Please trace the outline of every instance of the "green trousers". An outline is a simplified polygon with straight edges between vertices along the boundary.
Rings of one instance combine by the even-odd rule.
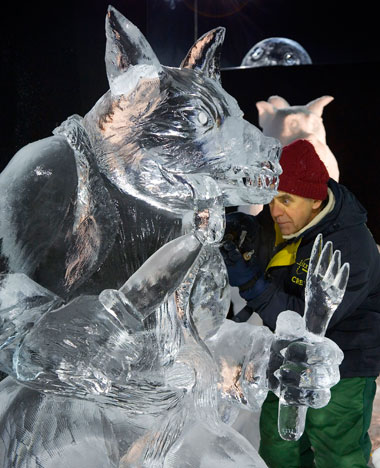
[[[368,466],[371,449],[371,442],[367,431],[370,425],[374,398],[376,391],[376,377],[342,379],[338,384],[331,389],[331,400],[326,407],[319,409],[308,409],[304,434],[297,442],[281,440],[277,428],[278,398],[270,391],[262,407],[260,421],[260,433],[261,439],[259,452],[269,468],[363,468]]]

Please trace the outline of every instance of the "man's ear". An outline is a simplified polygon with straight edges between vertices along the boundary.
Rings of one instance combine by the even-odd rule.
[[[322,200],[313,200],[313,202],[312,206],[313,210],[316,210],[321,208],[322,204]]]

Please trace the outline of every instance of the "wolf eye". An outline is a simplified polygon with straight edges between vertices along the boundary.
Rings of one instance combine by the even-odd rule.
[[[206,113],[202,111],[201,110],[198,114],[198,120],[202,125],[206,125],[208,121],[208,118]]]

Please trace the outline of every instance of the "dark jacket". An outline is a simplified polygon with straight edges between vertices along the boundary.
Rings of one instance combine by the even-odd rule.
[[[300,237],[286,241],[273,250],[275,234],[272,221],[268,222],[268,213],[261,213],[260,254],[261,262],[266,265],[268,259],[273,258],[275,253],[285,248],[291,251],[296,248],[295,259],[286,265],[281,265],[281,260],[275,265],[268,267],[265,275],[270,285],[261,295],[248,302],[248,306],[260,315],[265,325],[274,331],[278,314],[285,310],[293,310],[303,314],[304,308],[304,290],[308,264],[313,243],[318,233],[322,233],[324,243],[329,240],[333,242],[334,250],[341,250],[342,262],[350,262],[350,275],[344,299],[334,314],[329,324],[326,336],[336,342],[343,351],[345,356],[340,368],[341,377],[376,376],[380,373],[380,255],[376,244],[366,225],[367,215],[366,211],[351,192],[343,186],[330,179],[329,186],[335,197],[335,207],[319,223],[302,233]]]

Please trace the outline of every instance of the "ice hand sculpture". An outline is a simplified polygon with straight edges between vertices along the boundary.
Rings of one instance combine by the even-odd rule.
[[[339,171],[337,161],[334,155],[326,143],[326,133],[322,117],[324,107],[331,102],[334,98],[330,96],[322,96],[312,101],[305,105],[298,105],[292,106],[283,98],[279,96],[272,96],[266,101],[260,101],[256,103],[259,115],[259,124],[263,131],[264,135],[271,136],[279,139],[282,145],[284,146],[300,138],[308,139],[314,146],[318,154],[328,170],[330,177],[339,182]]]
[[[343,358],[343,354],[337,346],[335,350],[329,345],[324,351],[322,345],[314,349],[313,342],[321,343],[321,339],[325,334],[329,322],[336,309],[342,300],[347,284],[349,276],[349,263],[341,264],[340,251],[333,252],[333,247],[330,241],[322,248],[322,236],[320,233],[315,240],[311,254],[305,289],[305,310],[303,318],[293,312],[289,311],[282,313],[277,321],[276,327],[277,343],[282,343],[283,348],[286,341],[293,341],[286,349],[284,353],[284,361],[279,371],[274,371],[281,379],[281,386],[275,389],[279,392],[280,400],[278,419],[278,427],[281,437],[287,440],[297,440],[303,435],[307,407],[320,408],[326,405],[330,398],[330,391],[326,387],[335,385],[339,380],[338,364]],[[306,370],[310,362],[315,363],[314,371]],[[302,357],[296,368],[294,362],[294,356]],[[316,376],[320,365],[327,366]]]
[[[279,143],[245,121],[235,100],[222,89],[219,79],[218,57],[224,34],[222,27],[209,32],[196,42],[178,69],[162,66],[148,43],[134,25],[110,6],[106,20],[106,65],[110,89],[83,118],[73,115],[54,131],[53,136],[26,146],[16,154],[0,176],[0,225],[2,272],[0,279],[0,368],[10,376],[0,383],[0,467],[40,468],[219,467],[262,467],[266,466],[249,442],[230,427],[239,408],[258,409],[268,390],[268,364],[274,335],[266,328],[225,321],[230,301],[226,270],[218,246],[224,232],[224,206],[248,203],[268,203],[275,192],[280,168],[278,163]]]
[[[246,54],[241,62],[241,66],[253,67],[274,66],[292,66],[312,63],[310,56],[304,48],[297,42],[288,38],[278,37],[272,37],[263,40],[255,44]]]

